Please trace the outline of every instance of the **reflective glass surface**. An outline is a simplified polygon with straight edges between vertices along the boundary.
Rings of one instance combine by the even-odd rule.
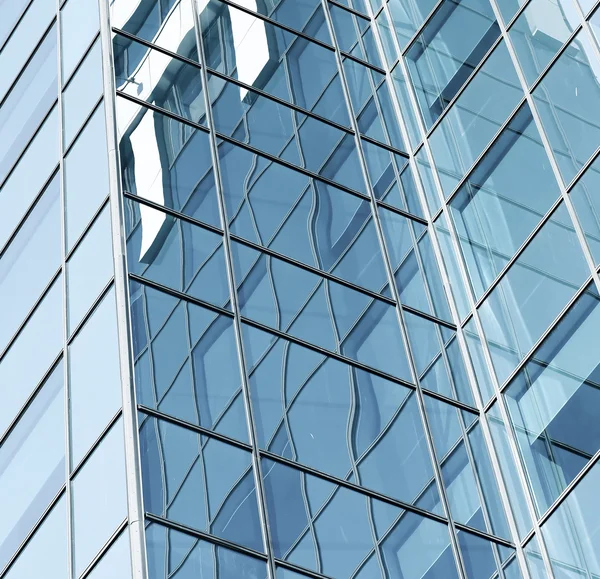
[[[78,62],[93,39],[99,26],[99,9],[97,3],[86,0],[68,0],[61,9],[62,63],[63,84],[67,81]]]
[[[100,561],[96,564],[91,572],[87,577],[91,579],[102,579],[109,577],[116,579],[130,579],[132,575],[129,530],[125,529],[109,549],[102,557]]]

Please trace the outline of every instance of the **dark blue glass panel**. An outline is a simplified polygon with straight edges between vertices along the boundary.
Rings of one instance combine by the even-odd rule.
[[[179,579],[266,579],[268,575],[266,565],[263,561],[168,528],[155,523],[150,523],[146,528],[146,546],[148,554],[149,579],[168,579],[172,577]]]
[[[184,420],[246,442],[248,438],[233,324],[231,319],[132,281],[130,288],[131,298],[131,314],[135,363],[135,372],[138,403]]]
[[[498,548],[495,544],[481,537],[470,534],[460,530],[457,535],[460,548],[466,572],[468,579],[477,579],[494,576],[498,571],[494,555],[494,550]]]
[[[440,504],[433,478],[433,471],[414,391],[281,339],[274,339],[264,332],[244,325],[243,333],[253,409],[259,444],[263,448],[286,458],[409,503],[423,504],[425,494],[433,504],[423,508],[434,508]]]
[[[395,308],[387,303],[366,295],[335,282],[324,279],[315,274],[237,243],[232,242],[232,254],[241,314],[266,325],[401,378],[411,380],[410,373],[397,321]]]
[[[144,500],[144,507],[146,511],[258,551],[263,551],[262,539],[250,453],[234,446],[203,436],[185,428],[141,414],[140,419],[140,438]]]
[[[126,222],[127,248],[129,271],[218,306],[230,308],[228,286],[221,235],[182,220],[176,219],[153,208],[139,204],[132,200],[126,200]]]
[[[595,409],[600,401],[598,385],[600,361],[595,344],[595,336],[600,318],[600,300],[594,287],[590,285],[534,354],[531,360],[509,385],[505,395],[514,429],[540,514],[546,510],[600,448],[600,426],[597,421]]]
[[[560,194],[558,186],[528,106],[524,105],[476,167],[464,184],[453,198],[449,206],[455,225],[475,297],[479,298],[521,245]]]

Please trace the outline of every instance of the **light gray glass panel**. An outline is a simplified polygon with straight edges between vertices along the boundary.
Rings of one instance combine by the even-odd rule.
[[[39,193],[49,177],[52,171],[58,164],[60,152],[59,147],[60,143],[58,131],[58,110],[56,106],[41,127],[39,131],[0,190],[0,204],[2,208],[0,212],[0,246],[4,245],[29,207],[31,203]]]
[[[4,432],[40,381],[63,346],[62,280],[60,276],[50,289],[0,363],[0,400],[0,433]]]
[[[59,189],[58,177],[55,177],[33,209],[4,253],[0,262],[0,318],[3,322],[0,326],[0,348],[4,348],[52,278],[60,266],[61,243]]]
[[[63,365],[59,364],[13,429],[0,448],[0,507],[2,514],[0,521],[0,568],[2,568],[17,549],[63,485],[65,477],[64,405],[63,386]]]
[[[93,115],[65,159],[64,163],[65,187],[67,251],[71,249],[109,192],[108,161],[104,104],[102,103]]]
[[[100,39],[98,39],[87,55],[63,93],[64,141],[64,146],[68,147],[102,93],[103,89],[103,77]]]
[[[56,29],[54,25],[49,31],[5,99],[0,110],[0,181],[4,179],[31,137],[55,101],[58,94],[57,79]]]
[[[129,528],[126,528],[103,556],[88,576],[91,579],[132,579],[131,558]]]
[[[110,208],[108,204],[95,221],[83,240],[67,263],[68,303],[68,320],[70,333],[75,329],[100,293],[109,281],[114,272],[114,265],[112,255],[112,244],[110,214]]]
[[[44,520],[23,551],[19,556],[6,575],[4,575],[5,579],[23,579],[41,577],[48,579],[64,579],[68,577],[67,524],[66,501],[63,496]]]
[[[71,425],[71,467],[74,468],[121,406],[121,391],[115,296],[112,288],[103,299],[69,347],[69,365]]]
[[[99,26],[98,2],[91,0],[69,0],[61,7],[61,37],[62,43],[61,48],[63,84],[67,81],[79,61],[92,40]]]
[[[4,97],[7,91],[24,65],[55,14],[56,10],[56,2],[52,0],[35,0],[29,7],[13,33],[9,41],[0,53],[0,69],[2,73],[0,77],[0,102]],[[3,8],[0,4],[0,19],[4,19]]]
[[[124,519],[127,515],[127,492],[125,476],[124,438],[122,420],[119,420],[106,435],[84,466],[72,482],[73,524],[73,532],[75,572],[76,577],[80,577],[82,572]]]

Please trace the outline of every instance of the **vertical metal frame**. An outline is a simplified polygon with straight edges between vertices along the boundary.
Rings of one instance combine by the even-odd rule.
[[[128,518],[131,552],[132,574],[133,579],[147,579],[148,573],[145,534],[140,452],[139,444],[137,406],[134,379],[134,371],[130,311],[129,306],[130,302],[126,253],[126,241],[124,227],[124,209],[118,148],[118,131],[116,111],[116,92],[109,3],[105,0],[98,0],[99,6],[104,92],[104,100],[107,136],[109,172],[109,190],[114,267],[114,281],[117,315],[120,372],[122,392],[122,410],[124,430]]]

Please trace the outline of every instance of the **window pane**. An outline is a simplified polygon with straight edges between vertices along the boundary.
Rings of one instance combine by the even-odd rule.
[[[152,513],[258,551],[264,551],[250,453],[239,448],[199,434],[185,428],[141,414],[140,439],[145,511]]]
[[[554,152],[563,180],[568,184],[600,144],[600,109],[598,105],[600,98],[600,85],[598,81],[600,66],[596,51],[583,31],[579,33],[555,63],[533,94],[544,128]]]
[[[0,201],[2,208],[0,215],[0,246],[4,245],[29,207],[31,203],[39,193],[59,161],[59,151],[58,114],[56,106],[41,127],[37,134],[0,190]]]
[[[64,140],[65,147],[69,146],[78,131],[101,95],[103,90],[102,64],[100,39],[98,39],[69,83],[63,94]]]
[[[449,205],[475,296],[479,298],[515,253],[560,194],[559,189],[528,106],[524,105],[476,167]]]
[[[67,524],[66,503],[64,496],[50,512],[18,558],[4,577],[8,579],[19,579],[41,577],[48,579],[64,579],[68,577],[67,558]]]
[[[2,14],[2,18],[0,21],[0,46],[4,43],[11,32],[14,26],[28,5],[28,0],[0,0],[0,13]]]
[[[0,433],[3,433],[38,384],[63,346],[63,323],[62,280],[60,276],[55,282],[0,362],[0,395],[2,399],[0,406]]]
[[[174,576],[204,578],[214,577],[220,579],[264,579],[268,576],[266,566],[263,561],[182,533],[162,526],[152,522],[146,529],[146,542],[148,554],[149,579],[168,579]]]
[[[502,384],[517,364],[539,338],[568,302],[590,274],[566,208],[562,205],[556,210],[479,308],[481,320],[498,380]]]
[[[4,347],[22,322],[60,266],[61,260],[61,233],[59,193],[59,180],[57,175],[51,182],[6,250],[0,262],[0,316],[2,320],[0,327],[0,348]]]
[[[2,515],[0,522],[0,568],[4,566],[19,546],[61,488],[65,478],[64,404],[63,387],[63,366],[59,364],[49,378],[0,448],[0,508]]]
[[[129,533],[129,528],[126,528],[112,545],[88,576],[91,579],[104,579],[109,577],[112,579],[132,579],[131,558],[131,551]]]
[[[67,265],[69,334],[73,332],[102,290],[107,284],[113,274],[114,266],[112,255],[112,244],[110,214],[110,207],[108,204],[98,217],[74,253],[70,258]]]
[[[66,82],[92,40],[99,27],[98,3],[87,0],[69,0],[61,9],[61,26],[62,44],[61,48],[63,84]]]
[[[0,182],[4,179],[31,137],[57,98],[57,77],[56,30],[54,25],[47,34],[13,87],[4,100],[0,114]]]
[[[439,497],[433,481],[433,470],[414,391],[281,339],[272,340],[266,353],[259,346],[271,338],[259,330],[243,325],[243,333],[254,418],[261,448],[345,480],[349,480],[387,495],[431,510],[439,508]]]
[[[212,163],[209,134],[196,129],[160,113],[147,109],[141,108],[140,113],[128,127],[124,127],[119,141],[123,187],[126,192],[178,211],[198,220],[220,228],[221,224]],[[129,102],[120,98],[116,100],[118,111]]]
[[[127,493],[125,475],[124,441],[122,420],[119,420],[106,435],[72,483],[74,555],[76,577],[78,578],[127,515]]]
[[[248,433],[241,384],[240,368],[232,319],[132,281],[130,286],[135,372],[138,403],[248,443]]]
[[[597,385],[600,381],[597,375],[599,359],[594,337],[600,320],[600,301],[594,287],[590,286],[536,351],[528,364],[511,383],[505,394],[513,425],[540,514],[548,508],[600,447],[600,428],[594,410],[599,401]]]
[[[0,77],[0,102],[22,68],[55,14],[56,10],[56,3],[52,0],[36,0],[30,4],[25,14],[6,45],[2,47],[0,54],[0,69],[2,73]],[[8,1],[0,4],[0,13],[4,20],[7,9],[6,5]],[[20,3],[12,0],[16,4]]]
[[[388,4],[392,22],[401,50],[405,48],[409,41],[417,30],[422,26],[427,16],[437,4],[437,0],[389,0]]]
[[[457,535],[462,556],[467,576],[468,579],[477,579],[495,576],[498,570],[494,556],[494,551],[499,548],[493,543],[483,538],[460,530]],[[511,549],[505,549],[511,553],[515,551]]]
[[[103,299],[69,347],[70,408],[71,412],[71,467],[74,468],[121,406],[121,388],[115,296],[112,288]]]
[[[128,263],[130,272],[185,293],[196,298],[230,310],[229,289],[225,265],[222,235],[182,220],[177,219],[147,206],[128,200],[126,204],[126,223]]]
[[[93,115],[80,136],[66,157],[64,162],[67,233],[67,250],[71,249],[109,192],[108,160],[104,104],[101,104]]]

